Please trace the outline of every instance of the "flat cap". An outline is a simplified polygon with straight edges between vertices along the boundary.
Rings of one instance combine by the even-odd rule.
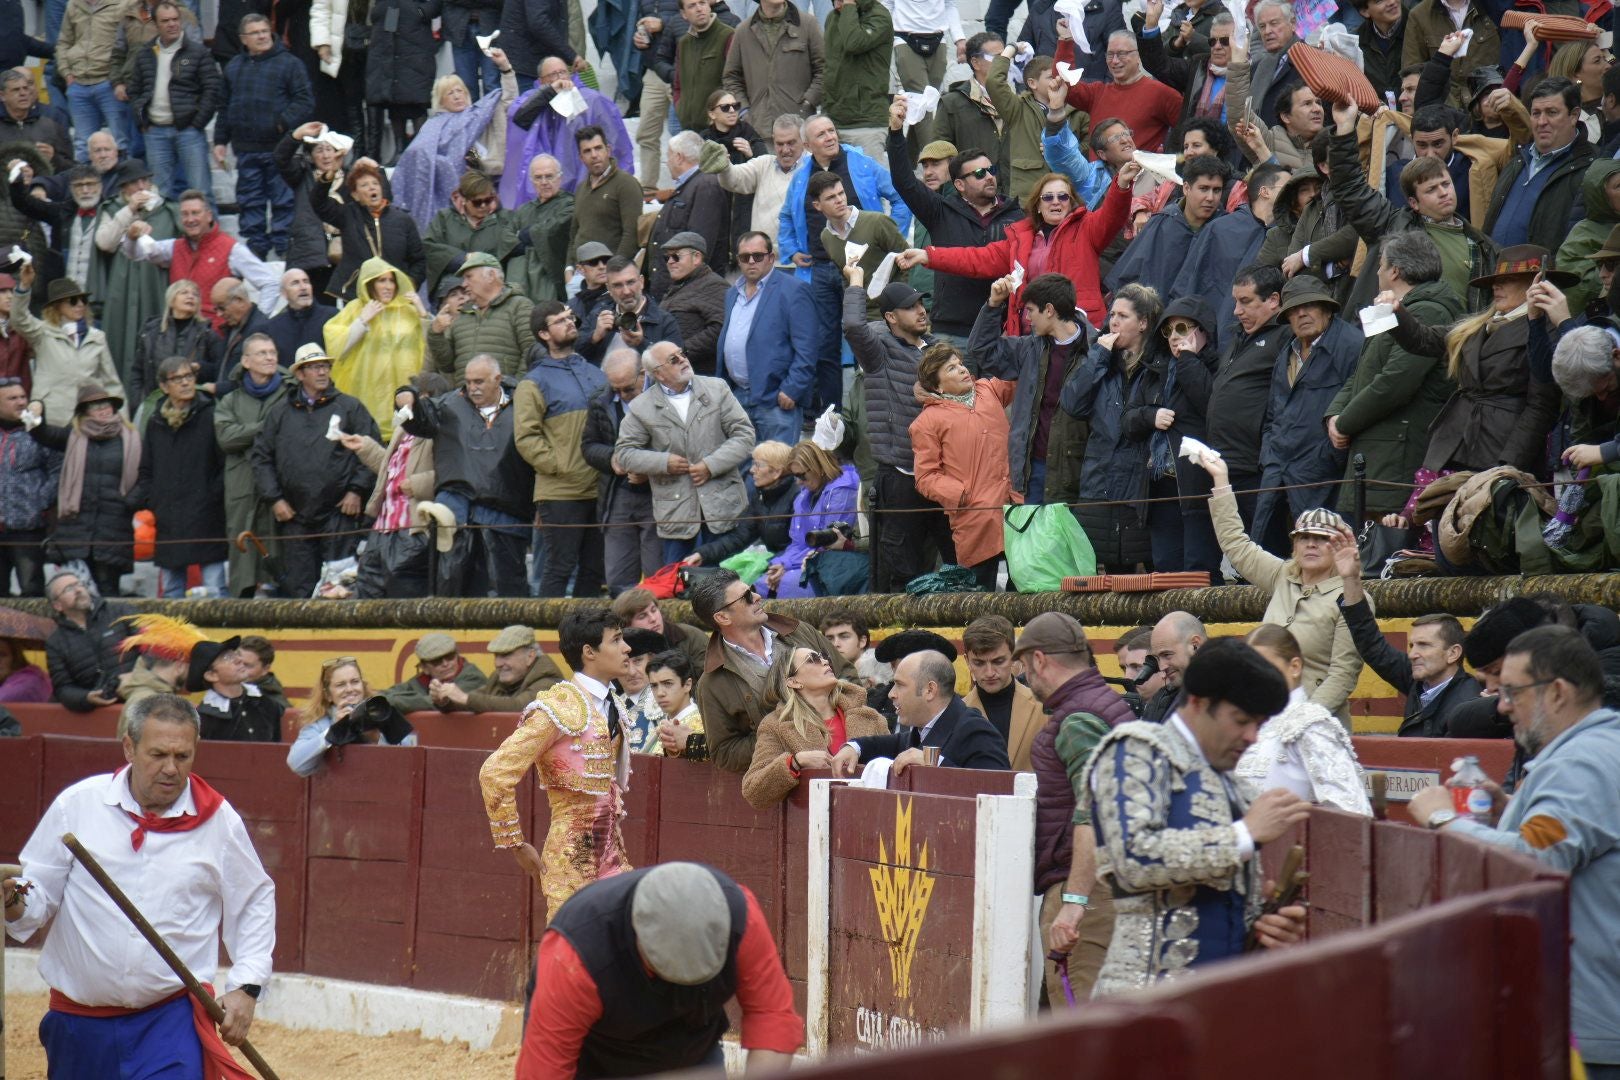
[[[732,927],[729,906],[715,871],[693,862],[673,862],[655,866],[637,882],[631,904],[631,921],[638,949],[650,969],[663,981],[682,986],[698,986],[720,975],[726,960]]]
[[[576,261],[583,263],[590,262],[600,259],[610,259],[614,252],[604,244],[597,241],[590,241],[578,246],[576,253]]]
[[[1089,651],[1089,643],[1083,626],[1071,616],[1063,612],[1049,611],[1038,615],[1026,624],[1017,639],[1013,654],[1015,658],[1033,650],[1048,654],[1075,653]]]
[[[691,230],[678,232],[662,243],[661,248],[664,252],[685,249],[695,250],[707,257],[708,249],[707,243],[701,235]]]
[[[463,275],[469,270],[481,267],[499,270],[502,269],[500,262],[491,253],[480,251],[468,253],[461,262],[459,273]]]
[[[505,628],[490,642],[488,649],[491,654],[499,656],[508,654],[524,647],[536,644],[535,632],[530,628],[522,625],[512,625]]]
[[[449,634],[441,632],[433,632],[423,636],[416,645],[415,652],[417,659],[426,662],[431,662],[454,655],[457,650],[456,642]]]
[[[940,139],[931,141],[922,148],[918,155],[918,162],[945,160],[956,157],[959,151],[955,145],[947,140]]]

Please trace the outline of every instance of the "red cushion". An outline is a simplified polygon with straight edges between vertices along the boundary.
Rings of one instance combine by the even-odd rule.
[[[1361,70],[1350,60],[1299,41],[1289,48],[1289,60],[1299,72],[1302,79],[1324,102],[1332,104],[1353,104],[1363,113],[1372,114],[1385,104]]]
[[[1528,22],[1533,20],[1538,23],[1537,39],[1545,43],[1563,43],[1596,39],[1601,31],[1599,27],[1576,16],[1540,14],[1526,11],[1511,10],[1503,13],[1502,26],[1507,29],[1523,30]]]

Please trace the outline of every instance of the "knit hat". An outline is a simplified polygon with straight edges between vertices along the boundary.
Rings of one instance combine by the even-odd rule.
[[[715,871],[691,861],[657,864],[636,883],[631,903],[631,920],[638,950],[652,972],[665,982],[681,986],[697,986],[713,980],[724,969],[732,930],[730,908]]]
[[[894,665],[906,656],[923,651],[937,651],[954,661],[959,654],[951,642],[934,632],[921,629],[909,629],[884,639],[875,646],[875,657],[881,663]]]
[[[1545,608],[1537,602],[1523,597],[1514,597],[1486,611],[1464,638],[1464,655],[1469,665],[1477,669],[1494,663],[1504,656],[1512,640],[1523,632],[1547,624],[1552,619]]]
[[[535,633],[531,628],[521,625],[510,625],[503,629],[488,645],[488,651],[494,656],[503,656],[522,648],[535,645],[536,641]]]

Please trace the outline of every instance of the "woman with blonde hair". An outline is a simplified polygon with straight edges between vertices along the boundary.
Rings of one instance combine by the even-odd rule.
[[[1363,773],[1348,732],[1334,715],[1324,707],[1309,700],[1301,684],[1303,663],[1298,642],[1288,628],[1267,622],[1248,634],[1245,641],[1282,674],[1291,692],[1287,707],[1260,727],[1257,741],[1243,754],[1234,771],[1258,793],[1281,787],[1306,800],[1370,818],[1372,810],[1364,788]]]
[[[34,355],[32,398],[43,403],[47,423],[64,424],[74,415],[80,386],[91,382],[118,396],[124,391],[105,333],[90,321],[87,292],[74,280],[60,277],[50,283],[42,319],[34,316],[30,308],[31,290],[36,280],[35,264],[26,261],[18,273],[18,286],[10,317],[10,327],[27,341]]]
[[[791,470],[793,447],[780,441],[768,440],[754,446],[750,471],[753,487],[746,514],[733,529],[702,545],[682,562],[688,565],[715,565],[757,543],[772,551],[784,550],[790,542],[789,527],[797,490]]]
[[[397,389],[422,370],[425,353],[425,327],[429,316],[408,276],[381,258],[370,258],[361,266],[357,296],[324,326],[325,351],[334,359],[331,374],[335,388],[361,400],[377,423],[383,445],[391,439]]]
[[[321,769],[329,750],[356,743],[415,746],[417,741],[414,731],[401,713],[380,696],[374,696],[354,656],[341,656],[322,661],[319,681],[314,697],[299,713],[300,730],[287,755],[288,767],[299,776],[312,776]]]
[[[754,807],[765,810],[787,799],[797,786],[803,769],[830,769],[832,756],[850,739],[888,734],[889,725],[879,712],[866,706],[866,691],[855,683],[838,678],[827,656],[802,646],[780,652],[768,676],[764,705],[773,710],[758,725],[753,759],[742,781],[742,795]]]
[[[469,156],[477,158],[477,171],[498,178],[505,167],[507,110],[518,94],[516,75],[500,48],[491,48],[488,54],[500,72],[500,89],[475,101],[462,77],[452,73],[434,81],[431,96],[432,113],[401,155],[392,179],[401,201],[424,233],[437,213],[451,206],[451,196],[462,173],[469,168]]]
[[[917,382],[929,396],[909,429],[914,450],[915,480],[918,493],[943,507],[951,526],[956,563],[974,571],[979,584],[990,592],[996,588],[998,567],[1004,548],[1003,505],[1023,502],[1023,497],[1012,488],[1008,446],[1010,426],[1006,410],[1011,404],[1018,384],[1000,379],[974,379],[954,344],[942,342],[927,347],[917,368]]]
[[[183,357],[196,365],[199,388],[212,394],[217,379],[228,374],[218,370],[224,353],[223,339],[215,333],[207,320],[199,317],[203,299],[199,284],[189,279],[181,279],[169,285],[164,296],[163,314],[148,319],[137,341],[136,356],[130,370],[130,400],[133,413],[137,413],[149,397],[157,398],[161,392],[157,376],[158,365],[170,357]]]
[[[827,545],[812,544],[809,534],[841,524],[855,526],[859,508],[859,476],[852,464],[842,464],[830,453],[807,439],[792,447],[789,464],[790,474],[800,488],[793,501],[791,518],[788,522],[788,545],[770,561],[764,575],[754,586],[760,593],[774,598],[807,597],[816,595],[806,579],[804,568],[807,558]]]

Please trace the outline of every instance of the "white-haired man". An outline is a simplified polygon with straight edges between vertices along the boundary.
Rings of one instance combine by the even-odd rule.
[[[666,161],[674,183],[674,192],[664,204],[653,227],[649,243],[651,294],[660,301],[669,290],[672,279],[665,261],[664,243],[679,233],[690,232],[704,238],[728,236],[729,232],[730,199],[716,177],[698,170],[704,139],[694,131],[682,131],[670,139],[666,154]],[[723,248],[715,247],[716,259],[711,262],[717,272],[724,273],[726,261]]]

